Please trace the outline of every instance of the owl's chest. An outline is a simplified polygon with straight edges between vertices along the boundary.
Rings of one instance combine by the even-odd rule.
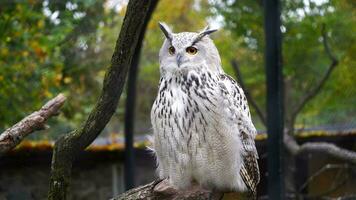
[[[209,128],[211,128],[217,121],[216,109],[218,108],[217,104],[218,104],[215,92],[216,92],[214,85],[207,82],[202,81],[201,77],[188,76],[186,79],[175,81],[162,81],[160,87],[156,100],[152,108],[151,114],[151,118],[154,130],[164,138],[172,135],[178,138],[182,141],[187,141],[188,143],[195,138],[205,139],[205,134]]]
[[[175,84],[168,84],[160,87],[160,90],[153,106],[151,115],[153,115],[153,120],[158,121],[164,123],[160,121],[169,122],[172,118],[176,122],[180,121],[181,117],[189,118],[188,114],[191,114],[192,105],[193,99],[189,95],[188,91],[179,86]],[[163,124],[166,125],[168,124]]]

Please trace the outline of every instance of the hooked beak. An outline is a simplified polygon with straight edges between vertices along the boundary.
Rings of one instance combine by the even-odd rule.
[[[179,52],[176,57],[176,59],[178,67],[180,67],[180,64],[181,66],[183,59],[183,57]]]

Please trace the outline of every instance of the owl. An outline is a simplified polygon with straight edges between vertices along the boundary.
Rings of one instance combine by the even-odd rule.
[[[188,32],[174,33],[165,23],[158,23],[165,37],[164,42],[159,53],[160,77],[159,90],[151,111],[151,119],[153,130],[153,148],[155,152],[158,166],[157,170],[159,177],[168,179],[170,184],[177,189],[188,189],[194,182],[205,188],[224,191],[248,192],[255,196],[256,192],[256,187],[259,182],[258,156],[254,141],[256,130],[252,122],[247,101],[243,91],[236,81],[224,72],[221,66],[221,61],[218,51],[209,35],[217,30],[207,27],[200,32]]]

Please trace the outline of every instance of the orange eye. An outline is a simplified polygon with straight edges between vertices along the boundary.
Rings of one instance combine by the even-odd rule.
[[[169,50],[168,48],[170,54],[173,55],[175,53],[175,49],[172,45],[170,48],[169,46]]]
[[[192,55],[195,55],[197,52],[198,51],[197,48],[190,46],[192,47],[187,47],[186,50],[186,52]]]

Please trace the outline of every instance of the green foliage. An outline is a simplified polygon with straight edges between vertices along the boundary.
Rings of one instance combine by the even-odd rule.
[[[0,14],[1,32],[0,38],[1,42],[0,50],[0,70],[1,78],[0,95],[5,98],[0,98],[0,112],[1,114],[0,119],[1,127],[9,125],[23,117],[24,113],[28,113],[35,108],[40,106],[43,99],[51,97],[57,92],[55,87],[58,83],[57,72],[62,69],[61,59],[59,56],[59,50],[55,44],[61,40],[62,35],[53,36],[45,27],[51,25],[49,20],[41,13],[41,4],[22,4],[9,3],[0,6],[4,9]],[[65,33],[66,29],[60,30]]]
[[[77,126],[85,120],[99,95],[106,67],[110,61],[116,39],[122,20],[125,7],[117,12],[105,2],[96,0],[50,1],[34,0],[25,3],[20,1],[0,2],[0,129],[4,129],[40,107],[46,101],[61,91],[69,98],[63,109],[64,115],[49,121],[52,126],[49,137],[64,133]],[[297,126],[308,126],[355,122],[356,111],[353,105],[356,100],[355,78],[356,74],[354,54],[355,50],[355,13],[354,4],[347,0],[318,1],[284,0],[282,16],[283,24],[283,59],[286,88],[287,115],[294,108],[304,94],[311,89],[325,72],[331,61],[325,52],[321,38],[321,26],[325,23],[331,50],[339,60],[339,64],[319,95],[305,106],[297,121]],[[150,109],[156,94],[159,77],[158,51],[162,44],[164,37],[157,25],[158,20],[170,24],[175,32],[200,30],[210,22],[223,25],[222,29],[211,35],[221,55],[224,71],[234,76],[230,63],[233,58],[238,61],[246,84],[255,100],[264,111],[265,104],[264,39],[262,1],[234,0],[210,1],[206,0],[198,1],[184,0],[172,2],[167,0],[161,0],[148,27],[141,56],[138,84],[136,119],[136,133],[147,133],[150,129]],[[106,131],[111,132],[122,131],[124,101],[120,101],[117,112]],[[251,108],[255,123],[259,129],[264,129],[253,109]],[[39,137],[36,133],[33,137]]]
[[[106,37],[107,31],[104,27],[117,27],[122,17],[110,10],[105,10],[101,1],[65,1],[53,3],[49,1],[11,2],[6,1],[0,4],[2,12],[0,12],[0,92],[0,127],[4,129],[18,121],[25,116],[42,106],[44,102],[61,92],[69,98],[63,110],[65,115],[51,122],[58,125],[51,128],[52,133],[58,134],[64,132],[83,121],[91,109],[99,93],[105,67],[109,62],[112,51],[114,34],[109,32],[110,37]]]
[[[325,51],[322,43],[321,30],[322,25],[326,24],[327,35],[332,51],[337,57],[340,62],[320,94],[305,107],[298,118],[297,123],[304,126],[354,122],[356,111],[351,102],[356,102],[355,81],[349,78],[356,76],[356,71],[351,69],[355,64],[355,60],[352,55],[355,51],[354,43],[355,39],[354,31],[355,11],[352,3],[346,0],[338,1],[300,1],[284,0],[282,4],[282,18],[283,48],[282,46],[285,83],[286,112],[288,116],[305,94],[314,87],[326,71],[331,62]],[[245,81],[253,96],[263,109],[264,108],[265,90],[263,84],[265,86],[263,61],[264,43],[263,20],[263,6],[262,1],[236,1],[224,0],[215,5],[219,14],[223,15],[226,28],[230,30],[237,41],[242,41],[238,51],[242,52],[236,58],[240,63]]]

